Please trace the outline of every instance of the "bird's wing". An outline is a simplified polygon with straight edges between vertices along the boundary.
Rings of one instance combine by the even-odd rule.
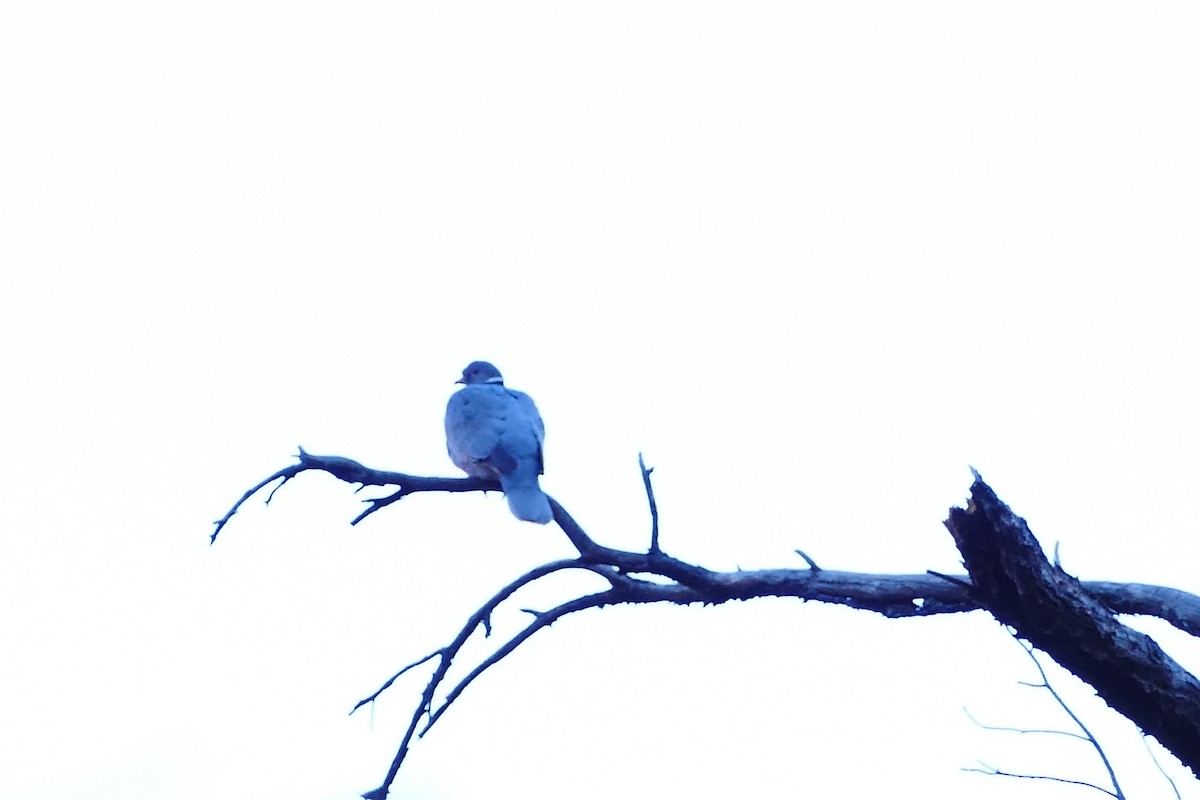
[[[544,427],[533,401],[524,393],[505,389],[508,403],[507,421],[491,460],[501,470],[499,478],[511,511],[519,519],[544,524],[552,520],[553,514],[547,497],[540,488],[538,477],[543,471],[542,444],[544,437]],[[501,457],[511,460],[504,468],[500,466]]]
[[[448,451],[455,464],[469,473],[474,474],[467,464],[482,462],[489,458],[499,443],[507,425],[506,400],[489,386],[473,385],[464,388],[452,396],[447,405],[445,421]]]
[[[454,464],[472,476],[499,479],[512,513],[520,519],[544,524],[552,520],[552,511],[546,497],[539,487],[538,477],[542,472],[542,445],[544,426],[532,400],[526,395],[493,385],[469,385],[451,397],[446,414],[447,449]]]
[[[537,474],[544,474],[543,444],[545,435],[543,422],[532,398],[525,393],[513,390],[508,390],[509,394],[514,398],[519,409],[519,415],[522,419],[521,426],[531,432],[536,442]]]

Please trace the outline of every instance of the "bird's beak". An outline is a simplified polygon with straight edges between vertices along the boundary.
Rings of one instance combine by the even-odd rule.
[[[466,377],[461,377],[453,383],[458,384],[464,384],[466,383],[465,378]]]

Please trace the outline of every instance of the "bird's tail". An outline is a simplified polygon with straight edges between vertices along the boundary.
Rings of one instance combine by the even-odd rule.
[[[547,524],[554,518],[547,497],[535,482],[533,485],[504,486],[505,495],[511,512],[519,519],[540,524]]]

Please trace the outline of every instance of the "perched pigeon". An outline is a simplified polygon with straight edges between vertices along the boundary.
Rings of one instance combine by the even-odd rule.
[[[447,406],[445,421],[448,454],[455,465],[473,477],[499,480],[511,511],[518,519],[544,524],[551,521],[552,513],[547,497],[540,489],[538,476],[543,473],[542,443],[544,438],[544,426],[534,403],[528,395],[505,387],[501,373],[489,362],[476,361],[468,365],[457,382],[466,386],[451,397]]]

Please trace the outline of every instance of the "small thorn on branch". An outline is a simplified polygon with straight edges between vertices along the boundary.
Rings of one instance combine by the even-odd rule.
[[[793,551],[802,558],[808,565],[812,572],[818,572],[822,571],[813,559],[802,550],[796,549]]]

